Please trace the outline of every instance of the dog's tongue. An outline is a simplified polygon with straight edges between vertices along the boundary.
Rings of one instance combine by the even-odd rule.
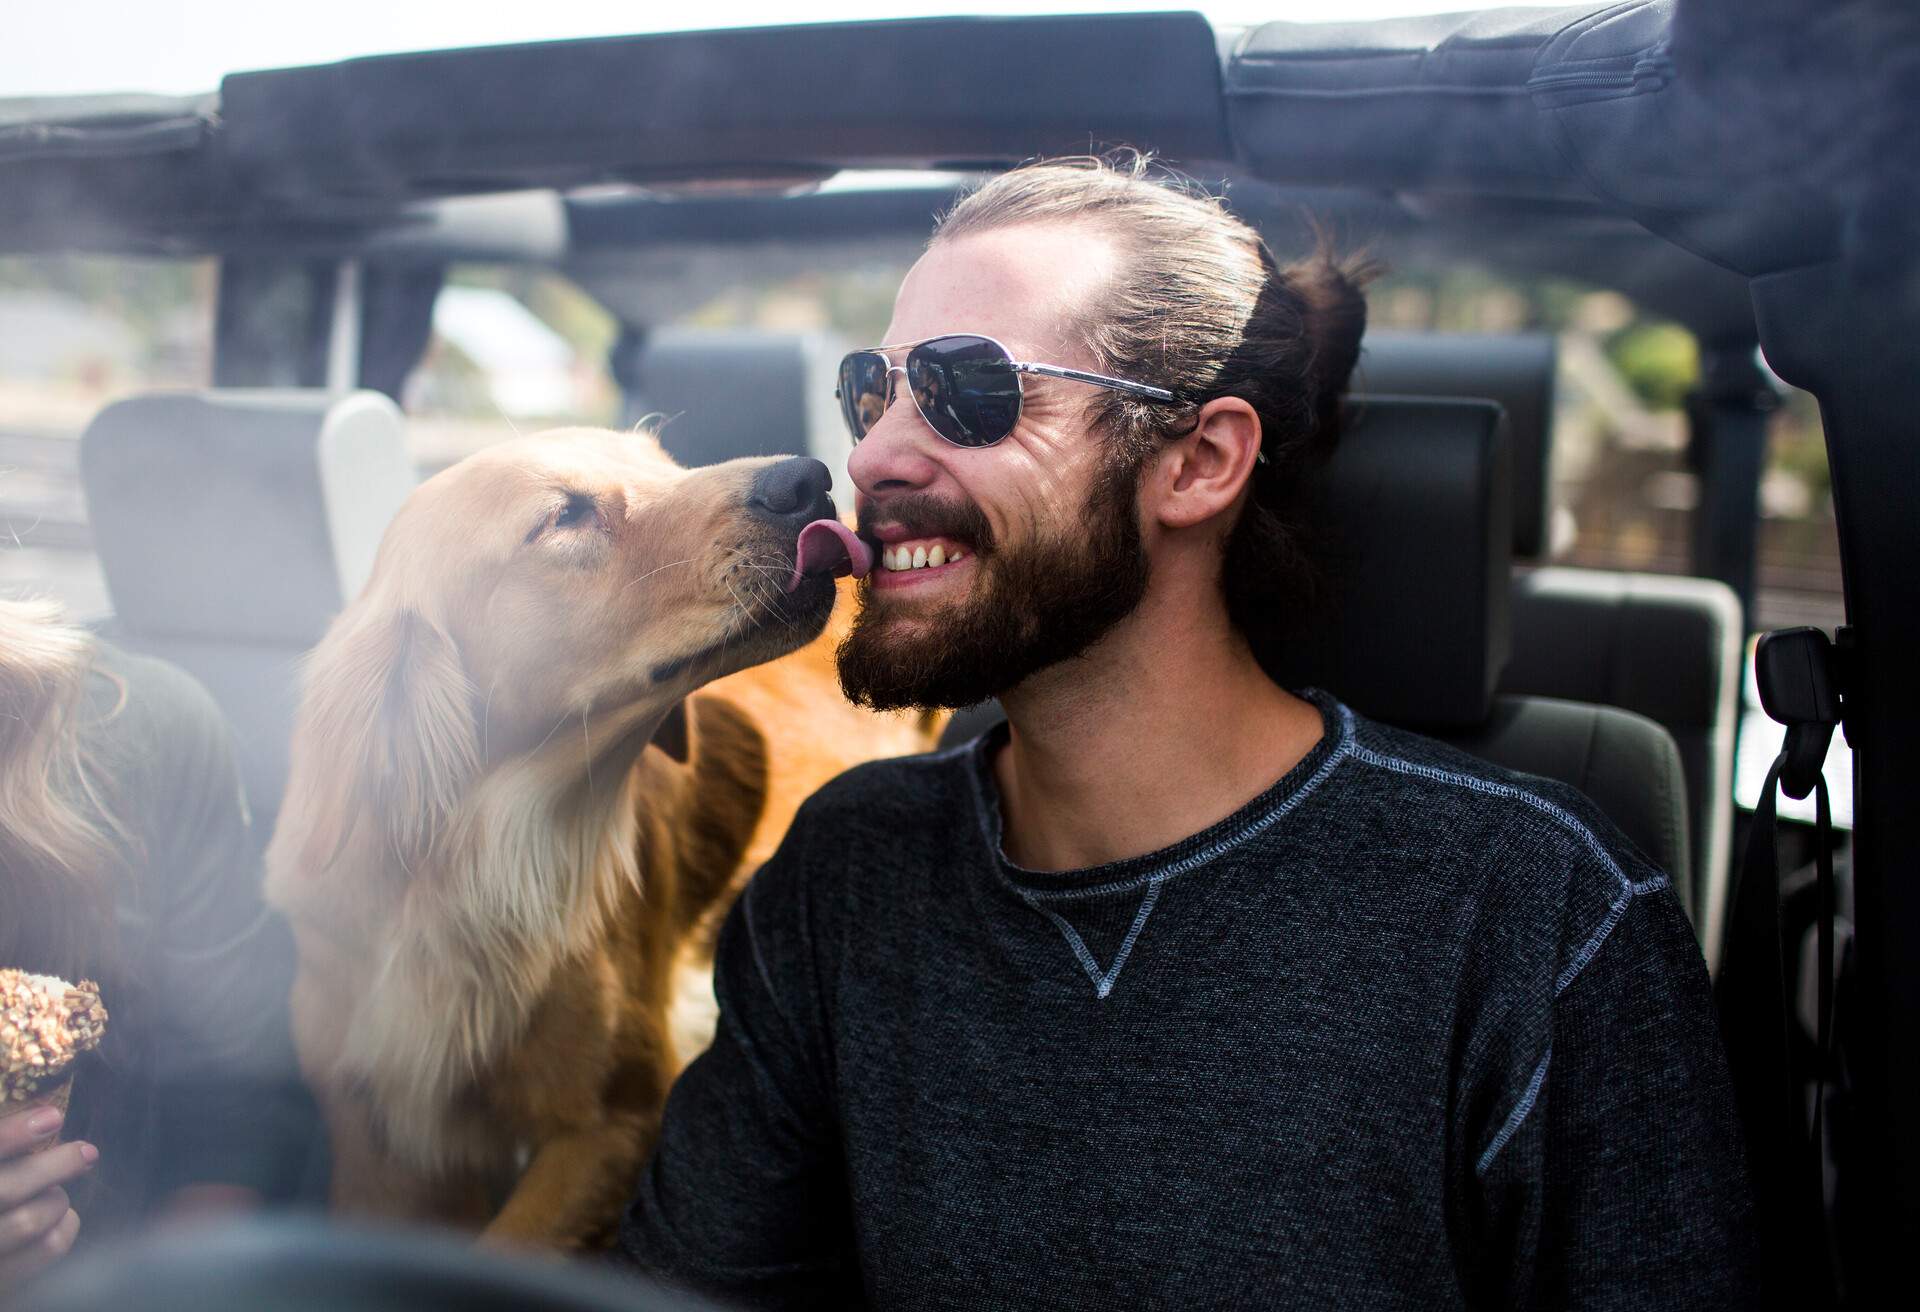
[[[856,578],[864,578],[872,567],[872,552],[865,542],[837,519],[824,518],[810,523],[801,530],[796,541],[794,571],[786,589],[789,593],[797,588],[806,576],[825,572],[835,576],[850,573]]]

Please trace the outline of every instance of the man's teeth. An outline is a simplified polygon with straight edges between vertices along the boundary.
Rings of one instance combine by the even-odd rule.
[[[939,566],[964,559],[965,552],[957,547],[950,550],[943,544],[936,543],[930,548],[923,543],[909,547],[903,544],[898,547],[883,547],[880,560],[886,569],[895,572]]]

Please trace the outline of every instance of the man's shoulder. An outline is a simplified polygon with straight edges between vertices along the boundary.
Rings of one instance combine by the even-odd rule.
[[[971,742],[928,753],[869,761],[850,768],[826,783],[804,803],[798,815],[809,824],[852,825],[859,828],[896,823],[904,815],[922,822],[963,809],[970,813],[974,802],[972,776],[976,743]]]
[[[950,874],[972,848],[963,839],[978,828],[970,745],[931,753],[873,761],[851,768],[824,785],[801,805],[779,849],[747,884],[748,915],[775,921],[804,917],[818,933],[850,919],[870,924],[888,920],[903,907],[917,904],[916,894]]]
[[[1527,997],[1521,1011],[1536,1018],[1623,932],[1687,972],[1700,969],[1693,935],[1667,873],[1640,851],[1588,797],[1565,782],[1503,768],[1436,740],[1353,716],[1345,748],[1353,769],[1346,781],[1357,815],[1397,834],[1379,846],[1420,868],[1412,873],[1431,892],[1458,902],[1475,992],[1481,999]]]
[[[930,753],[870,761],[849,769],[826,783],[800,806],[781,848],[755,882],[773,874],[805,884],[816,883],[824,872],[837,887],[868,872],[884,873],[886,883],[896,883],[901,873],[922,866],[938,866],[955,852],[957,833],[979,823],[972,743]]]
[[[1665,876],[1586,795],[1563,781],[1504,768],[1437,740],[1350,714],[1347,751],[1359,767],[1352,784],[1376,796],[1382,806],[1460,835],[1462,843],[1481,838],[1512,859],[1554,856],[1603,873],[1624,884],[1664,883]]]

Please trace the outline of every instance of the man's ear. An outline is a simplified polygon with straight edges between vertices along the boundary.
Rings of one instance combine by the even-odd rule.
[[[1233,507],[1250,478],[1260,453],[1262,437],[1261,419],[1248,402],[1234,396],[1210,400],[1200,411],[1193,427],[1186,435],[1171,440],[1159,457],[1152,515],[1167,528],[1185,528],[1206,522]]]
[[[479,771],[480,749],[472,686],[451,636],[418,612],[403,609],[362,617],[324,639],[309,665],[295,742],[295,768],[283,823],[299,865],[311,874],[332,863],[356,832],[371,832],[409,868],[444,833],[465,790]]]

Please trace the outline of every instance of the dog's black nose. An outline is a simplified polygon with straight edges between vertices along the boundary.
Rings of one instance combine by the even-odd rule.
[[[747,501],[748,508],[761,517],[784,523],[797,522],[801,524],[835,514],[827,491],[831,484],[831,475],[826,465],[819,460],[807,457],[791,457],[764,469],[754,479]]]

